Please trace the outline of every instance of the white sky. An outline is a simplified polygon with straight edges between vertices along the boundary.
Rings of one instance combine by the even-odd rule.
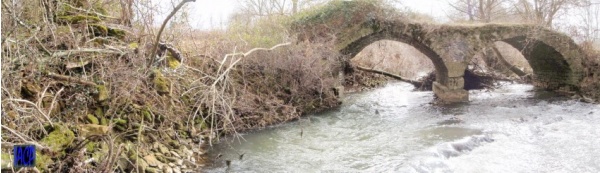
[[[205,29],[212,28],[216,28],[224,26],[228,20],[228,16],[233,13],[234,13],[238,3],[237,0],[198,0],[195,2],[189,3],[191,11],[190,19],[191,23],[194,28],[201,28]]]

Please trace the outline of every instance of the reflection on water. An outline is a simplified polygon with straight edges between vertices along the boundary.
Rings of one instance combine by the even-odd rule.
[[[338,172],[600,172],[600,127],[600,106],[572,101],[544,92],[534,92],[532,85],[508,84],[499,89],[491,91],[470,91],[470,103],[443,106],[430,104],[434,95],[430,92],[412,92],[410,85],[402,83],[392,83],[385,87],[372,91],[352,94],[345,98],[344,103],[339,109],[310,116],[295,122],[241,135],[243,140],[224,140],[213,147],[209,154],[213,158],[219,155],[223,155],[209,166],[208,172],[325,172],[329,171]],[[229,169],[225,164],[225,160],[232,160]],[[241,161],[238,156],[243,153],[244,157]]]

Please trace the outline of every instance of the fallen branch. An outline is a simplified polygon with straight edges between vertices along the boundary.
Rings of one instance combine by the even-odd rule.
[[[503,65],[508,68],[514,73],[521,77],[525,76],[528,74],[523,71],[515,66],[509,63],[500,52],[497,48],[498,47],[494,46],[492,48],[498,58],[502,64]]]
[[[151,61],[150,65],[154,64],[154,62],[153,62],[155,58],[157,49],[159,45],[161,35],[164,30],[165,27],[169,20],[174,16],[177,11],[183,7],[183,5],[184,5],[189,2],[194,2],[197,0],[183,0],[183,1],[179,3],[167,17],[163,22],[156,37],[156,39],[153,45],[152,44],[152,49],[150,59],[151,57]]]
[[[96,86],[97,84],[93,82],[88,81],[78,78],[69,76],[61,75],[54,73],[50,72],[46,75],[54,79],[63,81],[76,83],[84,85],[92,86]]]
[[[356,66],[357,69],[364,71],[375,73],[390,77],[404,82],[409,83],[413,85],[418,88],[422,85],[422,82],[413,80],[407,79],[398,75],[392,74],[388,72],[377,70],[371,68],[367,68],[359,66]]]
[[[285,43],[284,43],[276,45],[268,49],[266,48],[255,48],[245,53],[238,53],[226,54],[223,60],[224,61],[219,62],[221,63],[221,65],[218,70],[218,72],[220,72],[224,63],[225,63],[228,57],[238,56],[241,55],[242,57],[233,62],[230,66],[230,67],[225,70],[215,81],[212,85],[212,86],[216,85],[218,81],[224,77],[238,62],[242,60],[242,58],[247,56],[256,51],[262,50],[263,51],[271,51],[277,48],[282,46],[286,46],[292,44],[289,42]]]
[[[98,16],[98,17],[102,17],[110,19],[118,19],[118,18],[111,16],[106,15],[93,11],[91,11],[79,8],[66,3],[61,3],[61,5],[65,5],[72,9],[80,11],[88,14],[92,14]]]
[[[61,57],[65,56],[74,55],[85,53],[97,53],[112,54],[116,54],[121,55],[125,54],[124,52],[120,52],[106,49],[102,49],[84,48],[86,49],[70,50],[60,52],[56,52],[52,54],[53,59],[54,58],[57,57]]]

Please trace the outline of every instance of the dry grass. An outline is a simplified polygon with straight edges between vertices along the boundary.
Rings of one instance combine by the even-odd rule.
[[[2,112],[8,116],[2,116],[3,144],[33,143],[48,150],[42,151],[41,156],[54,159],[43,162],[44,166],[39,168],[45,171],[86,171],[112,172],[116,170],[135,171],[138,158],[137,153],[144,153],[152,142],[185,141],[197,141],[202,138],[212,141],[214,137],[246,130],[261,128],[271,124],[293,120],[304,114],[335,106],[339,104],[332,88],[336,85],[338,53],[331,50],[332,43],[325,41],[278,46],[272,49],[251,51],[255,48],[253,37],[239,37],[240,33],[225,31],[200,32],[184,27],[168,29],[164,40],[180,51],[184,58],[177,68],[169,67],[171,61],[162,60],[158,63],[150,63],[157,60],[150,56],[154,37],[148,25],[134,21],[134,26],[124,37],[101,34],[89,28],[94,24],[106,24],[122,26],[116,20],[103,19],[99,22],[58,23],[44,17],[47,13],[12,16],[7,9],[13,9],[12,13],[18,14],[20,9],[6,4],[3,9],[2,22]],[[49,134],[56,131],[59,126],[73,132],[74,140],[47,142]],[[92,123],[99,123],[110,128],[109,132],[90,137],[79,127]],[[119,7],[116,2],[101,4],[101,8]],[[124,158],[130,166],[121,167],[118,163]],[[97,118],[100,122],[89,121],[89,116]],[[34,17],[43,22],[33,24]],[[90,142],[99,147],[87,147]],[[26,3],[39,3],[35,1],[22,1]],[[268,49],[274,45],[264,45]],[[3,148],[2,153],[10,152]],[[48,147],[56,145],[60,148]]]

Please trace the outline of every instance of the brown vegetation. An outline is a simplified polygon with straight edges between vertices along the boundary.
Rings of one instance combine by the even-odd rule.
[[[8,146],[24,143],[36,144],[40,149],[37,169],[50,172],[65,171],[83,172],[144,171],[155,169],[147,166],[150,156],[160,157],[154,151],[156,145],[163,145],[179,152],[198,147],[199,141],[210,141],[216,136],[235,133],[244,130],[261,128],[271,124],[292,120],[303,114],[339,105],[337,97],[333,89],[337,81],[337,54],[326,41],[315,41],[311,43],[249,45],[253,40],[239,38],[240,33],[230,33],[221,31],[180,33],[166,32],[174,43],[169,44],[152,33],[155,28],[131,19],[130,12],[118,13],[131,8],[131,3],[112,1],[94,3],[82,1],[24,1],[12,4],[3,1],[2,30],[2,108],[2,129],[3,155],[10,153]],[[46,7],[61,7],[64,13],[42,10]],[[122,24],[123,20],[133,22],[133,28]],[[121,19],[111,15],[126,15]],[[153,52],[155,46],[159,51]]]

